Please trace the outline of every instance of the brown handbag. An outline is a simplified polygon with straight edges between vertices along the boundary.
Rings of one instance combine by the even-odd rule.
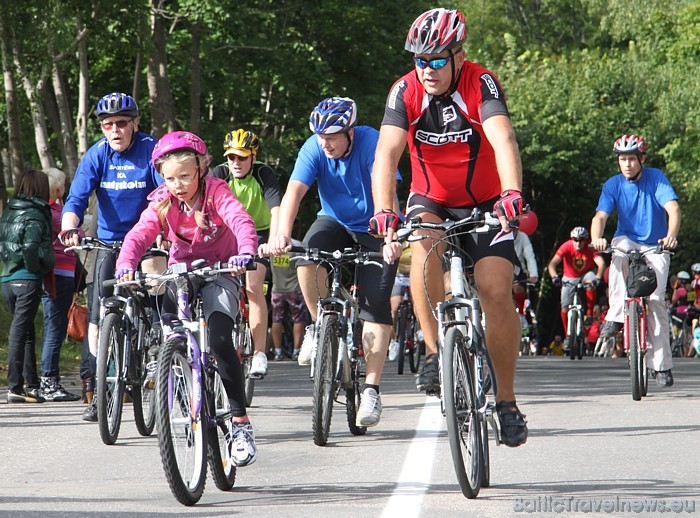
[[[73,340],[79,342],[83,341],[87,331],[88,325],[88,308],[78,303],[76,294],[70,307],[68,313],[68,322],[67,335]]]

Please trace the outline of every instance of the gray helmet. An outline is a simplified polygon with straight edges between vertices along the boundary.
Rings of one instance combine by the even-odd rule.
[[[686,281],[690,281],[691,278],[689,273],[685,271],[680,271],[679,273],[678,271],[677,278],[679,280]]]

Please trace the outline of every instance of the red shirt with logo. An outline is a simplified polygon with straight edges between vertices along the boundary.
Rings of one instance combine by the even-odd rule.
[[[461,69],[456,89],[451,95],[435,96],[426,93],[414,70],[400,78],[392,88],[387,101],[382,125],[393,125],[407,130],[412,173],[411,192],[428,198],[446,207],[462,207],[480,204],[499,196],[501,192],[500,179],[497,172],[494,150],[483,132],[482,122],[495,115],[508,115],[504,94],[497,79],[491,72],[477,64],[465,61]]]
[[[573,240],[569,240],[560,246],[555,255],[559,256],[562,260],[563,268],[563,276],[569,278],[576,278],[581,277],[589,271],[596,267],[594,260],[595,254],[595,250],[589,246],[585,246],[581,251],[576,250]]]

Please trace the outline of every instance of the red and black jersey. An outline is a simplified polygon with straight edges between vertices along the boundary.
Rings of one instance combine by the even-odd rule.
[[[496,77],[488,70],[474,63],[464,61],[455,91],[450,96],[433,96],[426,93],[414,70],[398,80],[392,88],[387,101],[382,125],[394,125],[407,130],[412,172],[411,192],[424,196],[446,207],[460,207],[476,205],[497,197],[501,192],[500,180],[497,172],[494,150],[483,132],[482,122],[495,115],[508,115],[504,94]]]

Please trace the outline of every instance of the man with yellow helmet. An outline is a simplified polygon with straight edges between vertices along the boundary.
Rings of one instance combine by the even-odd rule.
[[[259,244],[267,243],[271,229],[276,229],[278,212],[281,199],[280,187],[273,169],[268,165],[256,162],[259,145],[259,137],[251,131],[241,128],[227,134],[224,139],[224,155],[227,161],[213,169],[212,176],[226,180],[232,191],[244,206],[255,222]],[[255,349],[250,375],[263,378],[267,372],[266,342],[268,323],[268,310],[263,289],[266,270],[269,266],[269,260],[258,260],[260,266],[255,270],[248,271],[246,275],[246,286],[250,312],[250,321]]]

